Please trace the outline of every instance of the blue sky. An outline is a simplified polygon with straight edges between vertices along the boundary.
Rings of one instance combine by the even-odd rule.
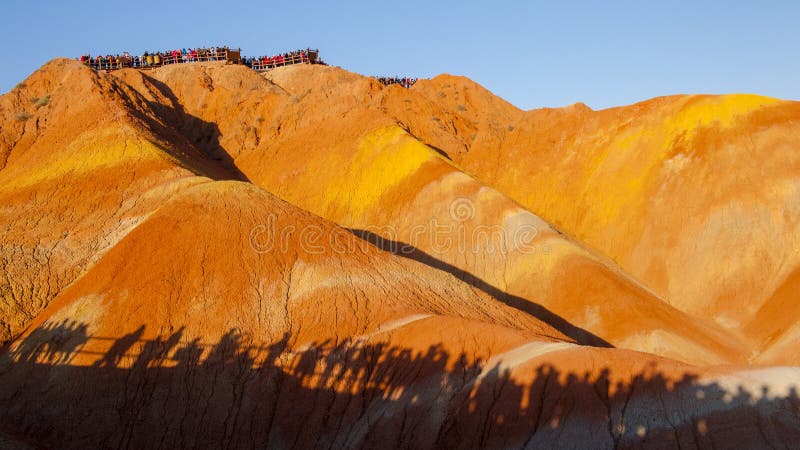
[[[621,105],[667,94],[746,92],[800,100],[800,1],[725,2],[565,1],[340,1],[336,2],[264,1],[229,2],[196,0],[190,2],[159,0],[95,1],[3,0],[0,38],[7,43],[7,56],[0,65],[0,92],[6,92],[49,59],[60,56],[75,57],[85,52],[102,53],[224,44],[242,48],[247,55],[277,52],[303,47],[318,47],[326,61],[361,74],[410,75],[429,77],[443,72],[468,76],[519,107],[561,106],[581,101],[596,109]]]

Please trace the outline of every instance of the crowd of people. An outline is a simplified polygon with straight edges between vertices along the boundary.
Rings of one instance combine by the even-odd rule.
[[[387,86],[392,85],[399,85],[406,88],[409,88],[415,84],[418,80],[418,78],[404,77],[375,77],[379,82]]]
[[[327,65],[319,56],[319,50],[303,49],[271,56],[248,57],[242,58],[243,64],[255,70],[260,71],[267,70],[278,67],[295,64],[318,64]]]
[[[226,61],[234,58],[239,59],[240,50],[231,51],[230,47],[211,47],[207,48],[194,48],[153,52],[145,52],[141,55],[132,55],[128,52],[114,55],[102,55],[92,56],[88,54],[80,56],[80,61],[97,70],[112,70],[124,68],[139,68],[156,67],[164,65],[191,62]]]
[[[166,65],[193,62],[228,61],[237,64],[241,64],[258,71],[264,71],[278,67],[296,64],[316,64],[327,65],[319,56],[319,50],[307,48],[270,56],[248,57],[242,57],[240,49],[233,49],[225,47],[216,47],[186,48],[152,52],[145,52],[141,55],[132,55],[128,52],[114,55],[100,55],[94,56],[87,54],[80,57],[80,61],[96,70],[104,70],[108,71],[125,68],[138,68],[142,69],[158,67]],[[409,89],[419,79],[410,77],[381,77],[374,77],[381,83],[388,86],[396,84]]]

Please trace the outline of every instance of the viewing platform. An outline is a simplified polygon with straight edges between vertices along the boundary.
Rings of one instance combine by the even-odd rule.
[[[115,55],[97,56],[84,55],[79,58],[81,62],[98,71],[112,71],[127,68],[147,70],[174,64],[180,64],[198,62],[212,62],[221,61],[230,64],[241,64],[257,71],[262,72],[279,67],[296,64],[326,64],[319,56],[319,50],[315,49],[298,50],[272,56],[248,57],[243,57],[240,49],[233,49],[229,47],[212,47],[210,48],[200,48],[175,50],[160,52],[145,52],[141,55],[132,55],[127,52]]]
[[[108,72],[128,68],[143,70],[149,70],[169,65],[202,62],[224,62],[228,64],[243,65],[257,72],[265,72],[280,67],[299,64],[309,64],[328,65],[320,58],[318,49],[301,49],[270,56],[247,57],[243,56],[240,48],[233,49],[227,46],[221,47],[197,48],[152,52],[145,52],[141,55],[132,55],[127,52],[114,55],[99,56],[84,55],[79,58],[81,62],[95,70]],[[399,77],[373,76],[374,79],[387,86],[397,85],[406,88],[411,88],[419,79],[415,77]]]

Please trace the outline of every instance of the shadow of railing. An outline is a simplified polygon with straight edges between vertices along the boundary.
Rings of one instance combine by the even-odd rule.
[[[348,229],[351,233],[369,243],[383,250],[421,263],[439,270],[447,272],[460,280],[480,290],[494,298],[514,308],[524,312],[548,324],[560,332],[583,345],[610,348],[614,346],[602,338],[589,331],[575,325],[543,306],[527,299],[510,294],[488,283],[471,273],[439,259],[410,244],[385,238],[371,231],[360,229]]]
[[[649,366],[630,376],[614,376],[611,368],[580,373],[563,372],[556,366],[533,362],[514,367],[504,365],[501,356],[484,362],[465,353],[452,354],[439,343],[422,350],[356,339],[338,344],[326,341],[293,348],[288,333],[266,344],[255,343],[253,337],[233,328],[212,345],[185,337],[183,328],[146,340],[144,325],[119,338],[89,336],[86,325],[67,321],[38,328],[0,354],[0,421],[8,430],[46,446],[63,448],[92,447],[136,448],[219,447],[375,448],[528,447],[532,448],[661,446],[702,447],[733,445],[747,447],[790,446],[800,441],[800,400],[794,387],[788,393],[771,395],[766,385],[757,396],[744,386],[734,390],[700,380],[696,375],[668,376]]]

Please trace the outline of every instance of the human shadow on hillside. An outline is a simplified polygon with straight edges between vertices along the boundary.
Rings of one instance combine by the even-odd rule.
[[[227,179],[241,181],[250,181],[247,177],[236,165],[232,157],[220,143],[221,132],[217,124],[209,122],[188,113],[168,85],[156,79],[143,74],[145,86],[155,91],[159,96],[167,99],[169,104],[148,100],[143,97],[139,100],[146,102],[148,109],[156,114],[154,119],[136,106],[129,109],[158,136],[175,146],[180,153],[175,155],[189,168],[201,169],[201,174],[218,180]]]
[[[741,386],[727,388],[686,373],[677,379],[662,374],[656,366],[643,366],[640,370],[615,376],[609,368],[587,372],[562,372],[557,366],[531,361],[512,370],[498,357],[485,361],[471,357],[467,348],[453,355],[441,343],[418,349],[365,340],[325,341],[296,347],[288,333],[263,343],[233,328],[212,344],[204,344],[181,328],[145,340],[143,325],[118,338],[87,335],[87,324],[65,322],[43,325],[0,354],[0,421],[8,432],[57,448],[251,448],[255,447],[304,448],[539,448],[580,447],[607,448],[648,446],[679,447],[741,446],[749,448],[790,446],[800,442],[800,401],[796,389],[772,394],[766,385],[758,395]],[[602,366],[614,351],[598,349],[593,364]]]
[[[383,250],[424,264],[433,268],[447,272],[464,282],[480,290],[498,300],[514,308],[524,312],[548,324],[557,330],[581,344],[599,347],[614,347],[609,342],[587,330],[581,328],[572,324],[562,317],[543,306],[527,299],[510,294],[488,283],[471,273],[439,259],[425,252],[414,246],[398,241],[387,239],[371,231],[359,229],[348,229],[351,233],[369,243]]]

